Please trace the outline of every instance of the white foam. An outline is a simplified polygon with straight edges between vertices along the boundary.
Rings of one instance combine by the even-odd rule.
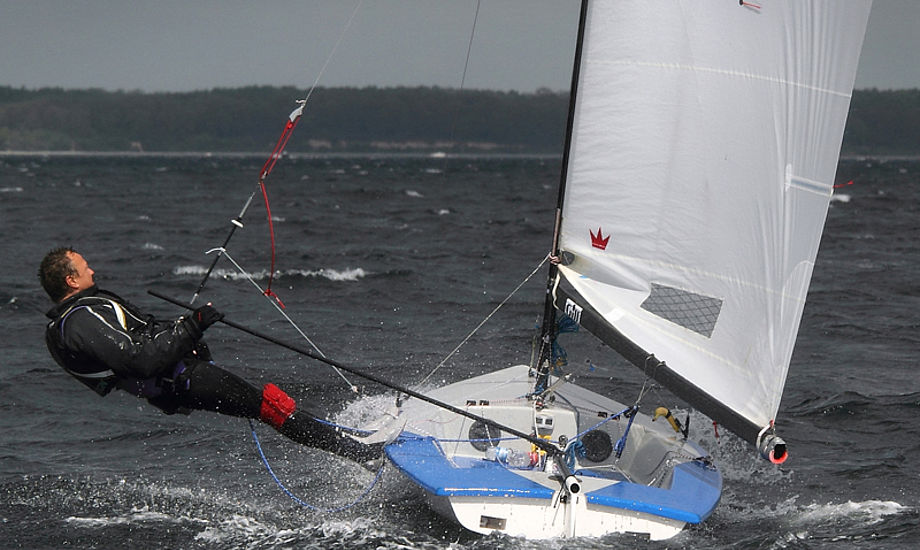
[[[868,500],[861,502],[848,501],[840,504],[813,504],[805,506],[804,509],[797,510],[793,517],[796,524],[807,524],[833,522],[839,519],[845,519],[849,522],[858,522],[867,525],[875,524],[881,521],[887,516],[902,513],[908,508],[895,501]]]
[[[275,272],[275,278],[292,277],[298,277],[309,278],[318,277],[338,282],[352,282],[357,281],[369,275],[364,268],[346,268],[341,270],[322,268],[314,270],[293,269]],[[173,274],[179,276],[198,276],[207,272],[207,267],[196,265],[178,266],[173,269]],[[247,280],[247,276],[234,269],[216,269],[212,272],[212,276],[232,281]],[[260,270],[249,274],[255,281],[266,280],[269,274],[269,270]]]
[[[337,540],[348,540],[348,544],[360,546],[356,542],[370,537],[378,533],[369,519],[359,518],[347,521],[337,520],[327,520],[318,525],[306,524],[297,528],[279,528],[274,525],[264,523],[247,516],[236,514],[229,518],[207,527],[195,536],[195,540],[207,543],[229,546],[235,546],[244,540],[247,546],[252,546],[254,541],[258,541],[260,547],[264,545],[274,547],[302,543],[304,538],[317,539],[317,530],[321,533],[322,537],[330,541]]]
[[[356,281],[368,275],[362,268],[348,268],[342,271],[334,270],[321,269],[318,274],[332,281]],[[306,272],[306,276],[313,276],[317,274],[313,272]]]
[[[216,544],[225,543],[242,535],[248,540],[258,537],[265,537],[275,532],[276,530],[261,523],[252,518],[234,513],[230,518],[220,521],[216,526],[209,526],[195,536],[195,540]]]
[[[843,503],[817,503],[802,505],[797,502],[799,496],[792,496],[786,500],[767,507],[754,506],[736,501],[730,506],[723,505],[717,510],[718,514],[732,516],[734,520],[742,522],[768,520],[775,521],[783,525],[786,539],[791,540],[805,540],[812,536],[812,532],[825,531],[829,528],[839,529],[846,525],[846,531],[851,531],[855,528],[871,526],[881,522],[888,516],[902,513],[912,508],[893,501],[871,500],[859,502],[848,501]]]
[[[395,394],[388,393],[364,396],[348,403],[345,408],[336,415],[334,422],[341,425],[359,428],[373,424],[377,420],[395,417]]]
[[[142,508],[134,508],[126,514],[115,516],[91,517],[83,517],[71,516],[66,518],[65,522],[76,527],[91,528],[98,528],[116,525],[134,524],[148,522],[156,522],[179,523],[188,520],[192,518],[176,518],[161,512],[150,511],[146,506]]]

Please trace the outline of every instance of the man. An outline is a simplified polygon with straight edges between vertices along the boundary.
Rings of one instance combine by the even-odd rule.
[[[212,411],[233,416],[260,419],[294,441],[335,453],[359,462],[372,460],[381,456],[382,444],[367,445],[320,420],[308,411],[297,406],[293,399],[272,383],[266,384],[261,390],[235,375],[215,365],[202,338],[203,332],[224,316],[209,304],[173,321],[159,321],[141,311],[118,296],[95,286],[94,272],[83,257],[73,249],[64,247],[51,250],[41,262],[39,276],[42,286],[56,305],[46,314],[51,320],[46,329],[46,343],[53,358],[67,372],[102,396],[115,389],[126,391],[147,401],[168,414],[179,412],[187,414],[193,409]]]

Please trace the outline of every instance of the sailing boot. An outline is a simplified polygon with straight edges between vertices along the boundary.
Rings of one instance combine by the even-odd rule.
[[[366,444],[344,433],[341,429],[321,420],[305,409],[297,410],[295,401],[274,384],[269,383],[264,386],[260,414],[260,420],[272,426],[281,434],[295,442],[327,451],[362,464],[382,457],[384,443]]]

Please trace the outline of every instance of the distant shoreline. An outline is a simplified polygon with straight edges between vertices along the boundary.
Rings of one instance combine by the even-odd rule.
[[[224,159],[266,159],[269,152],[212,152],[190,151],[186,152],[166,151],[159,152],[151,151],[140,152],[134,151],[30,151],[0,150],[0,158],[132,158],[145,159],[149,158]],[[316,153],[294,152],[284,154],[282,158],[294,160],[338,159],[371,159],[375,158],[388,159],[512,159],[561,160],[562,154],[528,153],[446,153],[398,152],[330,152]],[[840,161],[851,161],[872,160],[881,162],[896,161],[920,161],[920,155],[876,154],[845,154],[840,156]]]
[[[120,158],[147,158],[136,154],[150,152],[158,156],[171,151],[179,158],[210,152],[212,156],[268,155],[278,141],[284,123],[288,121],[292,100],[303,91],[288,87],[253,87],[175,94],[48,89],[28,90],[0,86],[0,149],[5,157],[22,152],[96,155],[123,152]],[[452,156],[458,158],[513,158],[519,155],[552,158],[562,155],[568,116],[568,94],[546,90],[528,94],[418,87],[386,89],[368,88],[316,88],[297,135],[285,148],[295,158],[416,158]],[[897,91],[859,90],[853,93],[841,149],[848,158],[869,155],[909,158],[920,154],[920,89]]]

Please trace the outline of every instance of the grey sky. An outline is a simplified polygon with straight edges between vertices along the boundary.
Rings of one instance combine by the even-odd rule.
[[[258,84],[309,87],[320,73],[358,0],[162,0],[141,2],[128,0],[0,0],[0,85],[34,88],[48,86],[155,91],[182,91]],[[459,85],[477,0],[365,0],[318,83],[323,86]],[[544,86],[558,91],[568,88],[579,0],[482,0],[465,87],[528,91]],[[920,0],[875,0],[857,79],[857,88],[920,88],[920,65],[915,58],[920,47]]]

